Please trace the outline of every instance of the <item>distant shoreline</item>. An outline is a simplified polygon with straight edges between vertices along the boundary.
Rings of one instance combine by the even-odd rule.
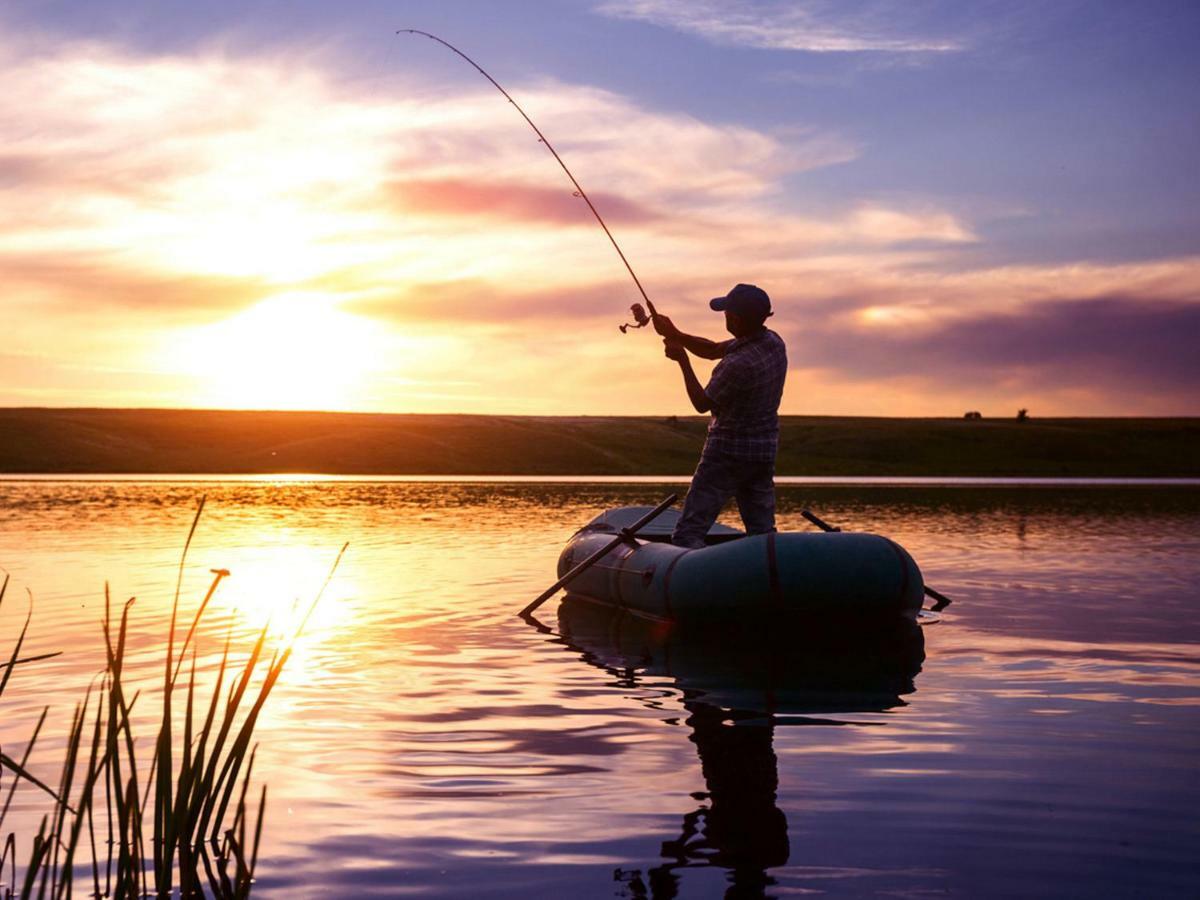
[[[686,475],[461,475],[455,474],[411,475],[354,475],[299,473],[148,473],[0,473],[0,484],[36,484],[59,485],[85,484],[242,485],[424,485],[433,484],[495,486],[686,485],[692,480]],[[1131,489],[1200,488],[1200,477],[1068,477],[860,476],[798,476],[776,475],[776,487],[837,488],[843,487],[882,488],[960,488],[981,489],[1068,488]]]
[[[275,475],[298,473],[355,476],[443,476],[679,477],[690,475],[704,440],[705,417],[534,416],[444,415],[200,410],[0,408],[0,475]],[[1200,418],[1034,418],[1020,424],[1014,419],[906,418],[783,416],[777,473],[782,476],[953,478],[1200,478]]]

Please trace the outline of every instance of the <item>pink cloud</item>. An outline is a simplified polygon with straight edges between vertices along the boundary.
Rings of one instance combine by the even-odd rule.
[[[484,217],[553,225],[592,225],[594,219],[585,202],[568,187],[545,187],[513,182],[486,182],[462,178],[395,181],[386,187],[388,196],[408,211],[433,215]],[[608,223],[641,224],[657,220],[662,217],[651,209],[619,195],[607,192],[589,193],[593,203]]]

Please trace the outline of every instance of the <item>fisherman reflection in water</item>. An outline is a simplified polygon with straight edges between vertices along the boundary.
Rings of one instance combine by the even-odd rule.
[[[708,803],[684,816],[680,838],[662,844],[662,855],[670,861],[648,872],[652,898],[678,897],[678,869],[698,864],[719,866],[730,871],[728,898],[761,897],[763,889],[776,883],[766,870],[787,864],[790,853],[787,818],[777,805],[778,771],[773,745],[774,729],[772,717],[751,711],[727,710],[703,700],[703,692],[685,692],[684,706],[690,714],[685,724],[691,727],[708,793],[693,796]]]
[[[778,412],[787,370],[786,347],[781,337],[764,325],[772,311],[768,294],[755,285],[738,284],[725,296],[711,300],[710,307],[725,314],[725,327],[734,338],[719,342],[681,332],[666,315],[656,314],[653,319],[655,330],[664,337],[665,355],[679,364],[689,399],[698,413],[712,413],[704,448],[671,540],[675,545],[691,548],[704,547],[706,534],[729,499],[735,497],[747,534],[775,532],[774,468],[778,441]],[[690,363],[689,352],[701,358],[719,360],[707,385],[702,387]]]

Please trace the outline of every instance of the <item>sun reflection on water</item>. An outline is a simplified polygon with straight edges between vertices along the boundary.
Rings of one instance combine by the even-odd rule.
[[[325,550],[316,550],[304,545],[272,542],[268,545],[265,539],[258,550],[235,554],[230,563],[230,572],[213,601],[215,612],[223,612],[237,621],[241,627],[254,632],[265,631],[269,642],[288,642],[296,638],[293,665],[299,666],[313,648],[321,644],[336,643],[339,635],[355,626],[357,614],[353,598],[361,592],[349,568],[340,565],[318,601],[317,594],[329,575],[335,555]]]

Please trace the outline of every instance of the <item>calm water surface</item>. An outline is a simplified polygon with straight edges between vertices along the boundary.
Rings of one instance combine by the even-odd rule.
[[[344,540],[350,548],[261,723],[257,772],[270,788],[259,890],[262,897],[694,897],[927,895],[1195,897],[1200,894],[1200,491],[1193,487],[980,487],[790,486],[781,488],[782,528],[805,530],[804,505],[846,528],[884,532],[904,545],[955,604],[902,647],[829,648],[790,634],[754,648],[691,641],[546,605],[538,631],[513,614],[552,579],[558,551],[574,529],[608,506],[657,502],[669,489],[648,484],[0,482],[0,563],[13,577],[0,619],[0,653],[6,653],[25,614],[25,588],[35,597],[28,653],[65,650],[61,658],[21,668],[0,702],[0,743],[17,756],[44,704],[63,720],[102,664],[103,586],[135,601],[132,667],[153,686],[180,549],[198,496],[209,497],[185,575],[185,596],[198,602],[215,566],[231,569],[201,638],[209,665],[232,619],[239,647],[265,622],[282,635],[315,591]],[[35,791],[20,791],[15,816],[25,847],[45,808]],[[36,772],[54,777],[56,743],[39,741]]]

